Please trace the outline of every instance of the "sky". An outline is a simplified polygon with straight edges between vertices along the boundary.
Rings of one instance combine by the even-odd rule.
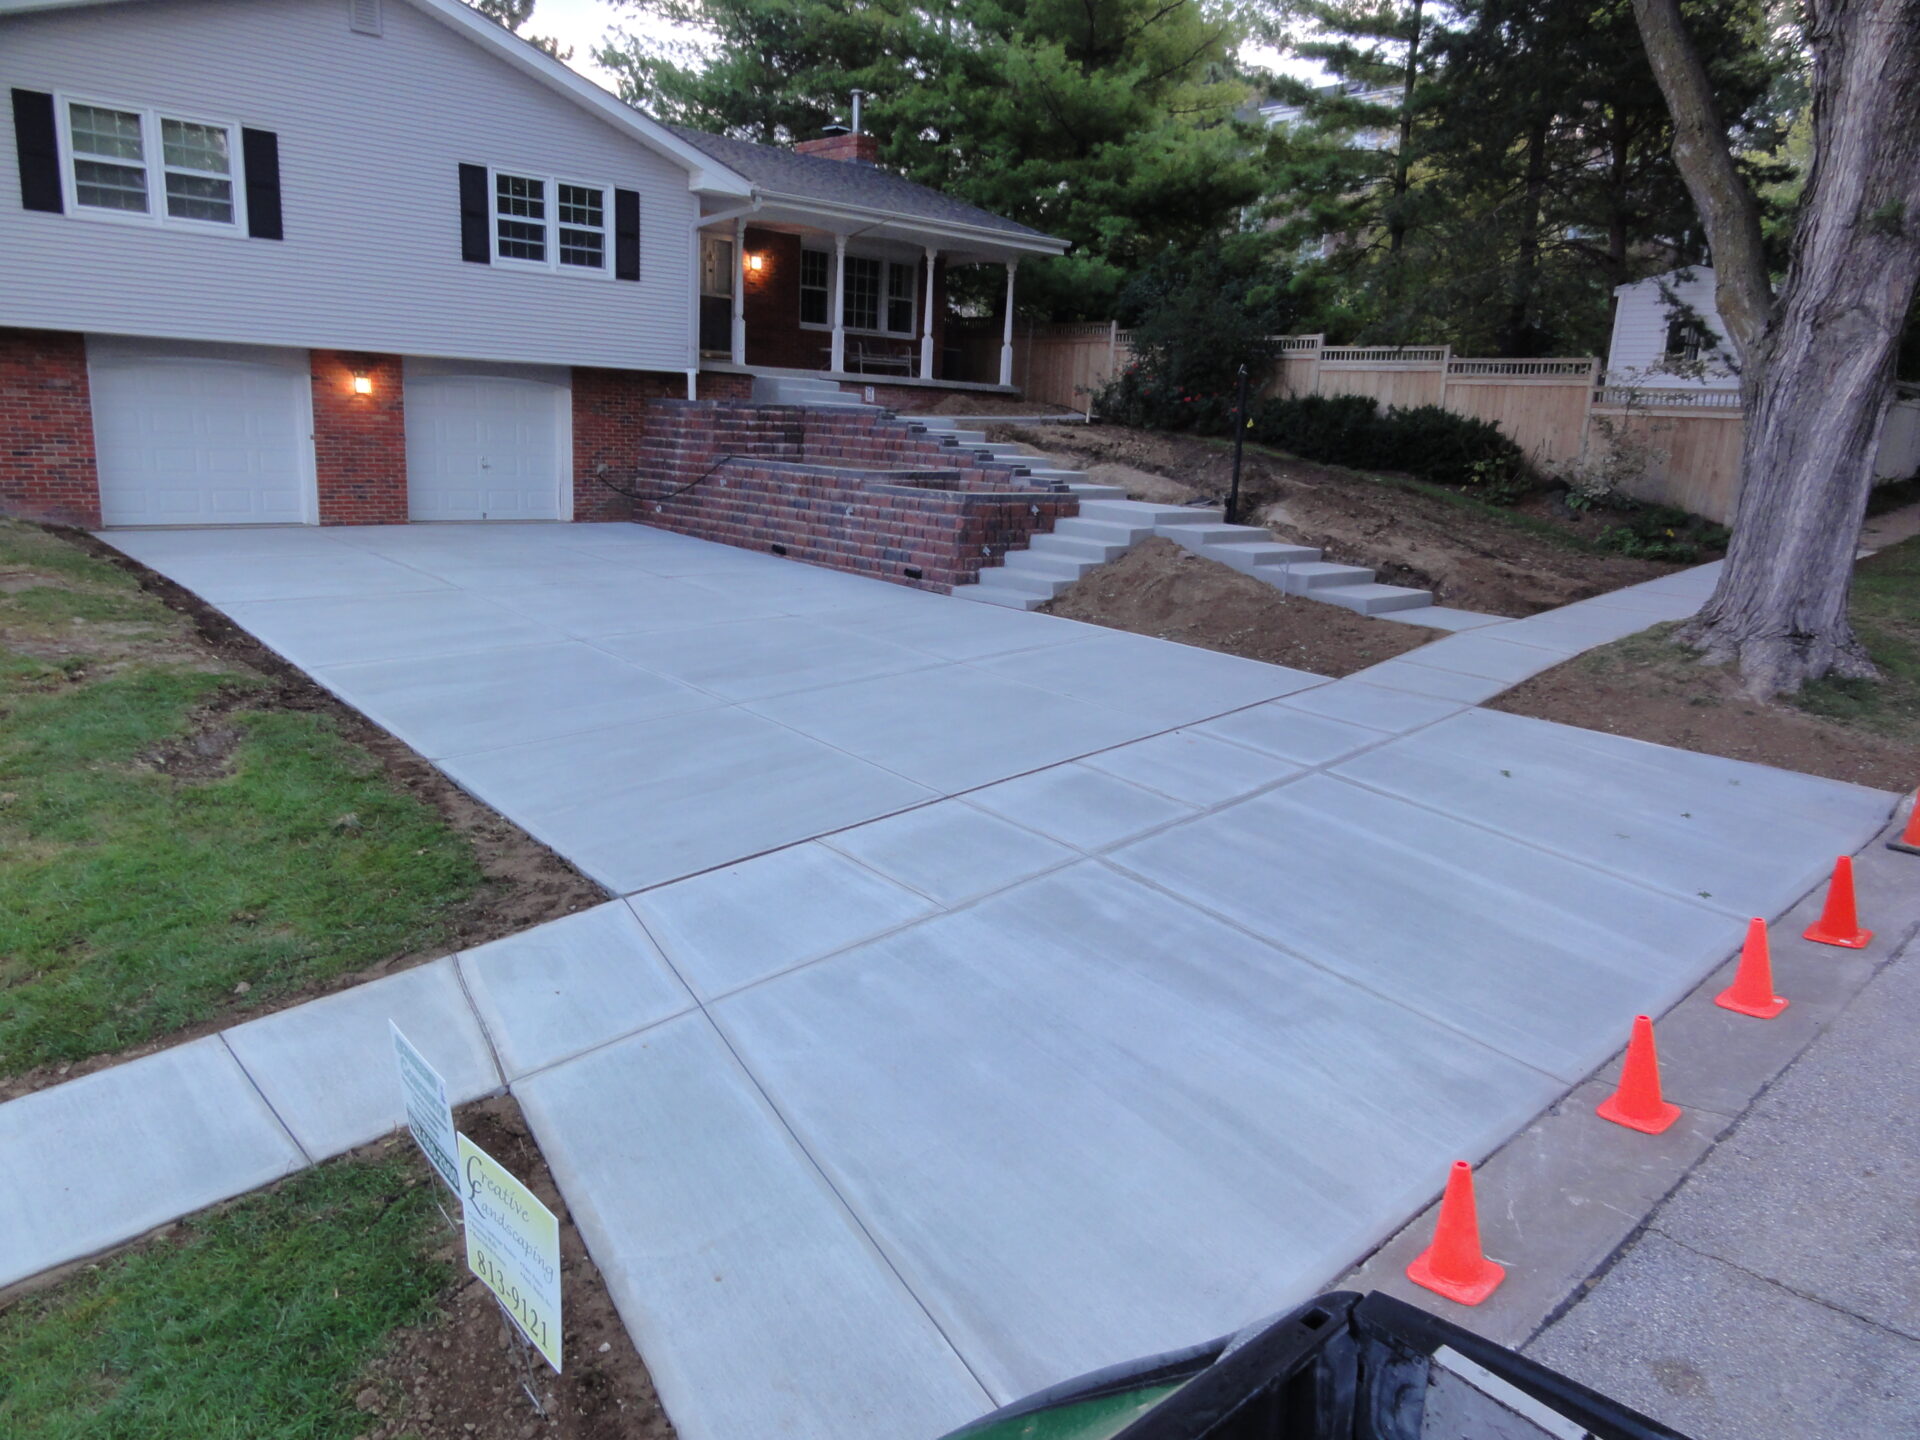
[[[571,45],[575,51],[571,66],[603,86],[615,88],[611,77],[591,60],[591,54],[607,30],[617,24],[638,33],[664,39],[695,38],[697,32],[683,32],[653,17],[641,17],[628,7],[613,5],[607,0],[537,0],[534,12],[525,32],[556,38],[564,48]],[[1261,46],[1244,51],[1245,60],[1290,73],[1304,73],[1298,61]]]

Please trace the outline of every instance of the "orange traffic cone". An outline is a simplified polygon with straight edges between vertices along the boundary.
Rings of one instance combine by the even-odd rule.
[[[1415,1283],[1463,1305],[1477,1305],[1486,1299],[1504,1279],[1505,1268],[1485,1257],[1481,1248],[1471,1165],[1463,1160],[1452,1164],[1441,1204],[1433,1244],[1407,1267],[1406,1275]]]
[[[1861,949],[1871,941],[1873,933],[1860,927],[1857,920],[1851,856],[1838,857],[1821,918],[1803,934],[1806,940],[1847,948]]]
[[[1887,848],[1911,854],[1920,855],[1920,791],[1917,790],[1907,825],[1900,836],[1887,842]]]
[[[1770,950],[1766,922],[1756,917],[1750,923],[1735,978],[1725,990],[1715,997],[1715,1005],[1755,1018],[1768,1019],[1776,1016],[1789,1006],[1788,1000],[1774,994],[1770,962]]]
[[[1683,1111],[1663,1099],[1651,1019],[1641,1014],[1635,1018],[1618,1088],[1615,1094],[1595,1108],[1596,1113],[1608,1120],[1648,1134],[1658,1134],[1671,1126]]]

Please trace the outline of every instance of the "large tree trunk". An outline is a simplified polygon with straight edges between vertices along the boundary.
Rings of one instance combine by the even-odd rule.
[[[1410,186],[1410,175],[1413,115],[1412,100],[1417,77],[1424,0],[1414,0],[1411,11],[1410,30],[1400,113],[1398,143],[1392,189],[1392,201],[1389,212],[1389,251],[1396,254],[1402,249],[1407,231],[1406,199]]]
[[[1920,41],[1920,0],[1813,0],[1808,9],[1813,57],[1813,155],[1785,282],[1777,300],[1770,297],[1751,194],[1737,176],[1674,0],[1633,0],[1653,65],[1676,119],[1675,156],[1714,245],[1719,309],[1740,357],[1746,417],[1739,502],[1731,548],[1716,593],[1680,636],[1712,660],[1737,661],[1745,688],[1760,698],[1791,691],[1822,675],[1867,676],[1875,672],[1847,619],[1852,567],[1901,328],[1920,273]]]

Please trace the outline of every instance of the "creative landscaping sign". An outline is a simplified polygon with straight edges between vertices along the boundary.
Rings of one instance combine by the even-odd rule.
[[[457,1136],[469,1269],[494,1293],[515,1324],[558,1373],[562,1370],[559,1232],[557,1219],[526,1187],[464,1135]]]
[[[457,1157],[456,1133],[444,1080],[390,1019],[389,1024],[401,1079],[409,1130],[431,1165],[456,1195],[464,1195]]]

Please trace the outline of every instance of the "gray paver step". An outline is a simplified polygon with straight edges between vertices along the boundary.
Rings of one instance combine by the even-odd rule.
[[[1209,524],[1220,522],[1220,512],[1211,508],[1159,505],[1129,500],[1101,500],[1083,504],[1081,512],[1085,518],[1113,521],[1117,523],[1152,526]]]
[[[1126,552],[1130,545],[1126,542],[1101,540],[1060,533],[1057,526],[1053,533],[1042,532],[1032,535],[1028,548],[1035,553],[1054,553],[1072,559],[1099,564],[1113,559]]]
[[[1058,552],[1024,549],[1009,551],[1003,558],[1003,567],[1007,572],[1059,580],[1068,583],[1078,579],[1097,562],[1079,559]]]
[[[1052,533],[1059,536],[1068,536],[1128,547],[1152,535],[1152,526],[1102,520],[1086,515],[1087,506],[1083,503],[1080,515],[1057,522]]]
[[[1310,598],[1344,607],[1368,615],[1378,615],[1430,606],[1433,599],[1430,591],[1372,583],[1319,588],[1309,592]]]
[[[1209,558],[1246,573],[1269,572],[1264,576],[1277,586],[1281,584],[1280,571],[1289,566],[1319,561],[1320,552],[1317,548],[1274,543],[1239,544],[1210,548],[1202,552]]]
[[[1285,588],[1290,593],[1303,594],[1309,591],[1338,587],[1362,585],[1372,582],[1375,572],[1367,568],[1322,561],[1314,561],[1287,566]]]

